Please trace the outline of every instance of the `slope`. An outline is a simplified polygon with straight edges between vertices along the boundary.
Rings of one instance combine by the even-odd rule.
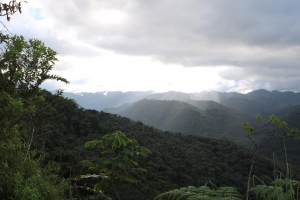
[[[250,117],[241,113],[236,110],[211,101],[203,101],[187,100],[188,103],[176,101],[149,100],[145,99],[132,105],[120,113],[121,116],[125,116],[137,121],[140,121],[146,124],[166,131],[179,132],[189,135],[197,135],[212,138],[225,139],[233,141],[248,148],[252,148],[252,142],[246,138],[241,125],[245,122],[249,122],[255,126],[259,127],[263,124],[257,124],[254,117]],[[281,137],[273,137],[263,142],[259,150],[259,153],[265,156],[272,158],[274,153],[279,161],[285,162],[285,158],[283,138]],[[299,106],[284,108],[278,115],[283,120],[287,121],[290,126],[300,128],[299,120],[300,112]],[[286,139],[286,149],[293,164],[300,166],[300,161],[296,152],[300,151],[300,141],[292,139]],[[257,111],[258,109],[253,108],[253,112]],[[246,99],[244,102],[251,101]]]
[[[289,106],[300,105],[300,93],[272,91],[272,92],[266,90],[260,89],[261,90],[256,90],[246,94],[242,94],[234,92],[227,92],[229,93],[213,91],[207,92],[206,91],[198,93],[189,93],[191,94],[176,92],[172,92],[153,94],[147,96],[148,99],[167,100],[177,100],[181,101],[194,100],[206,100],[204,101],[212,100],[219,103],[235,109],[243,113],[253,117],[258,114],[266,117],[282,110],[289,107]]]
[[[212,138],[227,139],[244,144],[248,143],[244,136],[241,124],[246,121],[253,121],[253,119],[234,110],[211,101],[201,101],[187,100],[188,103],[179,101],[173,101],[151,100],[145,99],[136,103],[119,113],[122,116],[130,118],[134,120],[139,121],[162,130],[176,132],[180,132],[184,134],[199,135]],[[199,108],[206,109],[201,111]]]
[[[133,103],[144,98],[159,100],[169,100],[186,101],[190,100],[213,101],[233,108],[243,113],[252,117],[259,114],[265,117],[280,111],[291,106],[298,105],[300,104],[300,93],[289,92],[269,91],[261,89],[262,90],[257,90],[244,94],[233,92],[204,91],[199,93],[187,93],[172,91],[161,93],[153,93],[152,91],[140,92],[122,92],[118,91],[114,92],[82,93],[64,93],[64,96],[75,100],[81,106],[88,109],[102,110],[107,109],[104,111],[115,113],[125,108],[115,108],[125,104]]]
[[[240,146],[232,142],[205,138],[197,136],[174,134],[168,132],[164,132],[120,116],[92,110],[87,110],[80,108],[72,101],[61,99],[61,103],[56,106],[57,114],[55,122],[49,121],[49,125],[51,125],[51,130],[48,135],[43,148],[47,153],[47,159],[53,161],[60,162],[65,178],[76,177],[81,174],[89,173],[79,164],[81,160],[85,159],[92,153],[83,149],[83,144],[87,141],[101,138],[105,134],[118,130],[122,131],[129,137],[136,138],[141,145],[151,150],[153,154],[146,160],[140,160],[139,163],[149,171],[144,177],[137,177],[142,182],[135,186],[124,185],[123,189],[118,191],[122,199],[153,199],[153,197],[165,191],[190,185],[199,186],[211,181],[218,186],[224,186],[224,185],[237,187],[242,194],[245,190],[247,177],[252,155],[251,152]],[[273,165],[271,161],[258,155],[257,163],[254,169],[254,174],[261,178],[267,183],[271,181]],[[79,197],[86,197],[87,193],[77,189],[75,194]],[[82,185],[85,183],[78,181],[76,185]],[[114,193],[109,195],[113,197]]]

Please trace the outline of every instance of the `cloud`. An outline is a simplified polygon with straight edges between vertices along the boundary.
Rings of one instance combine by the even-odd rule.
[[[155,60],[168,64],[177,64],[185,67],[224,68],[218,73],[224,80],[223,84],[228,84],[229,90],[259,89],[258,87],[283,90],[290,88],[291,90],[300,91],[299,85],[300,63],[300,14],[299,10],[300,2],[295,0],[288,1],[274,0],[267,0],[263,1],[253,0],[240,1],[236,0],[225,0],[215,1],[193,0],[180,1],[176,0],[156,0],[150,1],[142,0],[138,1],[134,0],[121,1],[117,0],[94,0],[84,1],[80,0],[66,1],[51,0],[42,2],[36,1],[31,5],[33,16],[29,13],[25,14],[26,21],[19,27],[20,31],[26,29],[26,34],[40,38],[48,45],[59,52],[61,56],[94,57],[99,55],[99,51],[105,49],[119,54],[150,57]],[[28,28],[30,23],[35,25],[34,29]]]
[[[58,62],[54,65],[53,70],[60,71],[70,70],[74,69],[74,64],[70,61],[60,61]]]
[[[86,2],[75,0],[58,3],[60,6],[54,9],[47,5],[49,15],[58,18],[55,22],[57,28],[66,31],[71,28],[76,30],[76,37],[100,48],[104,48],[125,54],[142,55],[149,55],[162,61],[182,64],[188,66],[210,66],[231,65],[244,67],[262,65],[269,67],[273,66],[274,62],[281,66],[285,64],[273,60],[279,52],[284,54],[276,60],[279,60],[284,56],[292,57],[291,62],[295,64],[300,60],[293,55],[299,50],[300,40],[300,27],[298,7],[300,3],[296,1],[283,2],[278,0],[260,1],[240,1],[234,0],[224,1],[172,1],[168,0],[160,1],[126,1],[126,3],[118,1],[90,1]],[[119,17],[119,21],[113,21]],[[106,17],[110,19],[102,19]]]

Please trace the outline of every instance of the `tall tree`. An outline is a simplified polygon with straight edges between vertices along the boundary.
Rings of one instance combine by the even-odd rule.
[[[118,196],[118,194],[116,189],[121,186],[123,182],[130,183],[137,183],[138,181],[136,177],[138,173],[144,173],[148,171],[143,168],[139,167],[139,165],[134,159],[136,156],[145,158],[152,152],[148,149],[140,146],[135,139],[131,139],[125,136],[125,134],[120,131],[117,131],[111,134],[104,135],[101,140],[96,140],[90,141],[85,144],[85,148],[95,148],[101,150],[100,154],[95,159],[95,161],[85,160],[83,162],[84,166],[85,166],[97,173],[92,175],[82,175],[81,178],[90,178],[92,177],[101,179],[98,183],[94,185],[94,190],[99,192],[104,193],[114,190]]]
[[[49,171],[56,171],[60,168],[55,164],[51,165],[52,167],[41,168],[38,160],[30,157],[31,154],[34,158],[34,152],[29,151],[36,135],[36,130],[45,126],[43,120],[51,111],[45,100],[46,91],[39,87],[46,80],[53,79],[67,83],[67,80],[59,76],[49,74],[56,60],[56,52],[44,45],[41,41],[34,39],[27,41],[21,36],[11,36],[0,34],[0,38],[2,43],[0,57],[0,135],[0,172],[0,199],[42,199],[54,199],[59,197],[61,192],[55,185],[61,183],[61,181],[53,177]]]

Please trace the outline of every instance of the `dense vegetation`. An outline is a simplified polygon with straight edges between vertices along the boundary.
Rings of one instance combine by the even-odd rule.
[[[211,100],[221,104],[235,109],[241,112],[250,116],[260,115],[264,117],[267,117],[272,114],[276,113],[292,106],[299,105],[300,99],[300,93],[272,91],[272,92],[265,90],[261,89],[250,92],[246,94],[242,94],[234,92],[224,93],[215,91],[196,93],[192,93],[188,94],[179,92],[172,92],[153,94],[148,96],[147,99],[166,100],[177,100],[181,101],[196,100]]]
[[[92,152],[84,149],[84,143],[91,140],[100,139],[107,133],[111,133],[117,130],[124,132],[129,138],[134,138],[143,146],[150,149],[153,153],[145,160],[142,159],[138,161],[142,167],[149,171],[146,175],[135,177],[141,182],[137,185],[133,186],[123,185],[118,192],[121,199],[151,199],[160,194],[166,191],[191,185],[200,186],[208,182],[209,180],[218,186],[235,186],[242,195],[245,191],[247,176],[251,160],[252,153],[244,148],[229,141],[224,141],[194,136],[188,136],[161,131],[123,117],[93,110],[86,110],[80,107],[73,101],[62,97],[58,95],[52,95],[49,93],[45,93],[46,103],[57,102],[54,107],[56,111],[47,119],[46,123],[48,128],[46,134],[35,139],[34,146],[35,152],[42,150],[46,154],[41,167],[49,166],[49,161],[53,162],[62,169],[55,173],[62,180],[71,180],[72,189],[71,194],[73,198],[82,197],[95,194],[78,187],[87,184],[93,188],[94,182],[86,182],[86,180],[75,181],[73,178],[77,177],[82,174],[87,174],[91,172],[81,166],[80,161],[85,160],[90,157]],[[259,156],[254,170],[254,174],[263,179],[266,183],[271,182],[273,165],[271,161]],[[36,129],[40,130],[35,134],[39,135],[46,131],[41,129]],[[71,195],[66,191],[64,191],[66,198]],[[114,191],[109,196],[115,196]]]
[[[235,109],[222,105],[212,101],[205,101],[189,100],[185,101],[165,100],[154,100],[144,99],[135,103],[118,113],[122,116],[128,117],[134,120],[142,122],[146,124],[162,130],[194,135],[203,136],[211,138],[226,139],[233,141],[248,148],[252,148],[252,144],[245,136],[241,124],[246,121],[255,124],[255,117],[251,117],[238,111]],[[270,158],[275,154],[278,159],[283,162],[285,161],[285,157],[282,138],[278,137],[272,137],[267,140],[259,150],[259,153]],[[300,128],[298,117],[300,110],[298,106],[293,106],[282,110],[278,115],[289,124],[294,127]],[[289,157],[294,165],[300,166],[300,161],[296,152],[300,151],[300,141],[289,138],[287,138],[286,143],[287,150]]]
[[[177,133],[165,132],[118,115],[84,109],[71,99],[64,98],[60,90],[53,94],[39,87],[45,81],[51,79],[68,83],[67,80],[57,75],[49,75],[56,59],[56,52],[46,46],[39,40],[31,40],[27,41],[21,36],[8,36],[1,34],[2,49],[0,60],[0,195],[0,199],[22,199],[27,200],[50,199],[126,199],[130,200],[139,199],[152,199],[162,194],[170,195],[173,190],[186,187],[181,190],[184,194],[187,190],[202,191],[194,188],[201,188],[207,191],[212,189],[200,187],[212,182],[215,187],[219,187],[214,194],[210,193],[209,197],[220,197],[215,195],[224,195],[224,190],[231,189],[230,197],[238,197],[245,194],[250,166],[254,167],[251,172],[267,184],[272,184],[274,167],[280,171],[285,170],[285,165],[274,163],[270,159],[257,155],[253,164],[253,152],[228,140],[211,139],[199,136]],[[170,114],[180,113],[186,118],[193,111],[192,117],[205,122],[202,125],[213,134],[215,130],[210,127],[222,122],[222,118],[216,120],[216,124],[209,124],[203,116],[213,116],[215,112],[201,112],[195,107],[181,103],[184,107],[179,106]],[[300,180],[298,168],[292,168],[293,179]],[[225,114],[223,120],[228,120]],[[176,123],[181,123],[178,117]],[[298,116],[297,111],[293,115]]]
[[[39,145],[41,148],[33,150],[37,138],[46,138],[50,121],[53,120],[52,115],[55,111],[52,107],[55,101],[46,102],[45,97],[46,91],[39,88],[41,83],[48,79],[52,79],[67,82],[65,79],[56,75],[48,75],[56,59],[56,52],[49,48],[45,47],[41,41],[37,40],[33,40],[25,41],[22,36],[7,36],[0,34],[3,51],[1,55],[0,66],[0,127],[0,167],[1,171],[0,182],[0,199],[60,199],[63,195],[63,189],[67,186],[65,180],[61,177],[56,176],[60,169],[58,164],[49,160],[43,164],[45,159],[44,142],[40,140]]]
[[[153,100],[144,99],[136,103],[119,113],[121,116],[128,117],[134,120],[139,121],[162,130],[176,132],[180,132],[185,134],[198,135],[212,138],[227,139],[243,144],[247,143],[243,134],[243,130],[241,124],[246,121],[255,121],[252,118],[236,111],[236,110],[223,106],[212,101],[199,101],[189,100],[186,104],[186,102],[171,100],[173,101]]]
[[[63,193],[56,195],[65,195],[65,199],[71,196],[77,198],[96,194],[85,190],[81,186],[87,184],[93,187],[94,181],[75,180],[79,175],[90,173],[87,168],[83,168],[81,161],[90,157],[94,153],[84,148],[85,142],[102,138],[105,134],[120,130],[130,138],[134,138],[143,146],[150,149],[153,153],[145,160],[138,160],[141,166],[149,171],[146,175],[135,177],[140,181],[139,185],[130,186],[126,185],[122,186],[118,193],[123,199],[151,199],[166,191],[191,185],[200,186],[210,181],[219,186],[235,186],[242,195],[245,191],[248,170],[251,163],[251,152],[230,141],[211,139],[189,135],[175,134],[161,131],[123,117],[93,110],[86,110],[78,106],[73,100],[65,99],[59,95],[53,95],[49,93],[43,93],[44,105],[36,109],[43,109],[47,105],[53,106],[54,110],[45,119],[43,126],[36,125],[36,136],[31,148],[30,161],[37,162],[41,154],[44,158],[31,173],[41,170],[51,170],[42,176],[45,182],[36,179],[36,184],[40,185],[42,191],[46,184],[53,183],[54,191]],[[253,173],[268,182],[272,181],[272,173],[273,165],[271,161],[259,156]],[[16,172],[17,166],[21,166],[20,162],[25,162],[21,158],[25,158],[26,147],[19,150],[14,150],[6,161],[15,162],[10,165],[10,169]],[[6,184],[1,186],[6,193],[1,193],[3,199],[11,196],[14,192],[9,193],[5,188],[10,186]],[[52,175],[59,179],[55,184],[49,180]],[[15,181],[15,176],[3,177],[7,181]],[[67,184],[72,184],[71,190],[67,192]],[[15,152],[19,153],[20,157],[15,157]],[[25,171],[23,176],[30,177]],[[17,160],[10,160],[14,156]],[[111,193],[112,198],[116,193]],[[49,195],[49,199],[54,197]],[[52,169],[53,165],[57,167]]]
[[[211,189],[210,187],[206,186],[197,187],[191,186],[187,186],[189,187],[185,187],[178,189],[172,190],[161,194],[154,198],[154,200],[163,200],[176,199],[187,200],[200,199],[221,200],[219,199],[226,200],[241,200],[242,198],[241,199],[242,196],[237,192],[235,188],[231,187],[225,187],[215,188]],[[213,183],[212,186],[214,186]]]
[[[61,116],[62,120],[55,124],[55,130],[59,130],[53,134],[49,141],[56,141],[58,144],[53,145],[51,149],[46,145],[49,150],[56,161],[63,165],[66,161],[69,163],[74,163],[72,169],[72,174],[77,175],[83,167],[75,164],[84,159],[91,154],[83,149],[83,144],[87,141],[95,139],[100,139],[104,134],[119,130],[125,133],[129,138],[134,138],[143,146],[150,149],[153,153],[145,160],[139,160],[140,165],[144,168],[148,170],[148,173],[138,179],[142,182],[131,188],[125,185],[119,193],[122,199],[151,199],[162,192],[190,185],[199,186],[203,185],[210,180],[218,186],[236,186],[241,193],[245,191],[247,176],[251,160],[252,153],[244,148],[229,141],[216,140],[189,135],[175,134],[161,131],[123,117],[93,110],[86,110],[82,108],[78,108],[75,104],[70,104],[68,100],[57,108]],[[268,182],[272,181],[272,172],[273,166],[272,161],[259,156],[257,162],[254,174]],[[69,173],[69,169],[67,165],[64,166],[67,176]]]

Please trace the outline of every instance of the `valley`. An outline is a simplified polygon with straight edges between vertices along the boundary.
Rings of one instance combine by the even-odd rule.
[[[292,127],[300,128],[299,120],[300,108],[300,93],[257,90],[247,94],[233,93],[224,93],[213,91],[209,92],[193,93],[174,92],[174,91],[163,93],[153,93],[142,99],[136,98],[135,102],[123,104],[124,105],[103,109],[103,111],[129,118],[135,121],[139,121],[147,125],[166,131],[188,135],[193,135],[233,141],[252,150],[253,146],[251,141],[246,138],[242,125],[245,121],[258,127],[260,125],[256,123],[255,115],[260,115],[267,121],[271,114],[275,114],[281,119],[285,121]],[[268,138],[268,140],[259,150],[260,154],[272,158],[274,153],[281,162],[285,161],[284,151],[282,138],[278,137]],[[287,139],[287,150],[289,153],[289,157],[294,165],[300,166],[300,162],[296,153],[300,148],[300,142],[292,139]],[[111,102],[108,97],[105,101]]]

